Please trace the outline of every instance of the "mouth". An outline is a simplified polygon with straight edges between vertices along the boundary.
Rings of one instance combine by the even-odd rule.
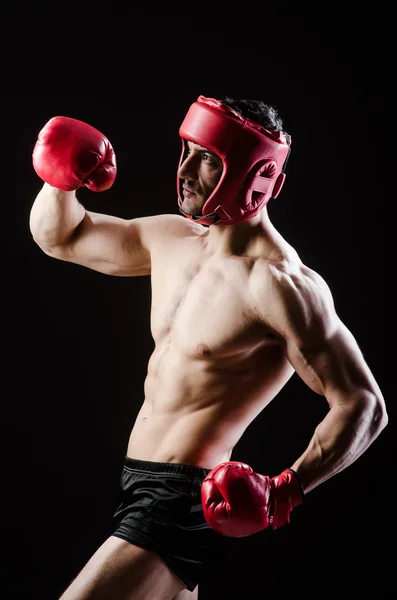
[[[190,197],[193,195],[197,195],[197,193],[194,189],[189,186],[185,185],[183,185],[182,188],[184,197]]]

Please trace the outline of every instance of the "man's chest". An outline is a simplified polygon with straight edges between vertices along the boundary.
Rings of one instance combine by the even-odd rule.
[[[264,338],[264,326],[259,323],[256,317],[255,304],[251,290],[251,267],[242,259],[228,258],[224,260],[212,260],[202,261],[181,258],[173,262],[154,265],[152,269],[152,292],[151,327],[154,340],[160,342],[167,336],[172,336],[172,340],[186,356],[226,356],[245,351],[257,346]]]

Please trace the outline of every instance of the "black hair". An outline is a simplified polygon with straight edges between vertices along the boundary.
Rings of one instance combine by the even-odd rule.
[[[283,132],[286,136],[289,144],[290,142],[290,137],[288,133],[283,130],[283,121],[278,111],[274,106],[267,104],[263,100],[247,99],[236,99],[229,97],[225,97],[219,100],[220,102],[228,106],[243,117],[250,119],[261,125],[266,129],[270,130]]]

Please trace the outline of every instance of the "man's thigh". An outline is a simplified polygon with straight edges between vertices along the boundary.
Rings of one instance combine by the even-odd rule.
[[[171,600],[180,592],[185,589],[185,585],[167,566],[156,553],[143,549],[115,536],[110,536],[95,553],[62,595],[59,600],[97,600],[109,597],[113,600]]]

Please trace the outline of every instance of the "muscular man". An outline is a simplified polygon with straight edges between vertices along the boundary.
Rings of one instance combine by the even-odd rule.
[[[75,194],[83,185],[97,193],[110,188],[116,176],[116,158],[109,140],[91,125],[66,117],[54,117],[43,127],[33,151],[33,167],[44,182],[33,204],[29,223],[34,240],[47,255],[113,276],[150,276],[152,288],[151,327],[155,347],[148,365],[143,402],[130,434],[122,476],[120,504],[114,512],[114,532],[100,547],[63,594],[61,600],[198,598],[198,585],[207,568],[219,556],[223,543],[232,537],[242,537],[288,525],[292,509],[302,503],[306,494],[356,461],[386,426],[388,417],[381,391],[354,337],[337,315],[330,289],[322,277],[301,261],[297,253],[272,225],[265,205],[282,191],[291,144],[276,110],[260,101],[217,100],[200,96],[189,108],[179,130],[183,148],[177,173],[178,213],[128,219],[87,211]],[[233,449],[249,425],[296,373],[314,392],[325,397],[330,409],[308,440],[306,450],[280,474],[257,474],[247,465],[231,459]]]

